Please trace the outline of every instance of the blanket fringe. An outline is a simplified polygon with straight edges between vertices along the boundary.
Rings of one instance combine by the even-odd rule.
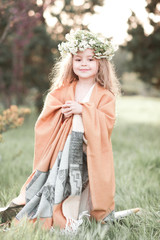
[[[89,219],[90,215],[89,213],[88,215],[88,211],[83,211],[79,216],[78,220],[77,220],[70,218],[66,218],[67,221],[64,231],[65,234],[77,234],[78,229],[81,224],[82,226],[83,221],[83,217],[88,217]]]

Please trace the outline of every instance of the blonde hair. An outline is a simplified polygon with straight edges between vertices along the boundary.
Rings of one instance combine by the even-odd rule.
[[[65,58],[61,58],[54,66],[49,76],[49,77],[51,84],[49,91],[51,91],[60,87],[63,85],[66,85],[71,83],[74,81],[78,81],[78,76],[74,73],[72,65],[73,59],[73,58],[72,54],[68,54]],[[120,95],[121,90],[119,81],[115,73],[114,65],[106,59],[103,58],[98,60],[99,64],[99,69],[97,74],[95,78],[96,83],[97,82],[106,89],[107,89],[111,92],[116,96]]]

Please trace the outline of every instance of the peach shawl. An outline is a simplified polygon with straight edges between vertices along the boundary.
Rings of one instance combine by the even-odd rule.
[[[110,212],[114,210],[115,179],[114,174],[114,168],[111,135],[115,120],[115,98],[113,94],[96,83],[91,94],[89,101],[82,104],[82,118],[84,129],[84,135],[87,140],[87,159],[89,183],[90,192],[92,204],[92,208],[90,215],[98,221],[103,220]],[[22,188],[19,196],[12,201],[15,205],[25,205],[26,203],[25,195],[27,187],[35,176],[36,172],[39,171],[43,173],[48,172],[54,165],[59,152],[63,151],[65,143],[69,134],[71,133],[73,116],[63,121],[61,110],[62,105],[68,100],[75,100],[75,94],[76,80],[70,84],[66,86],[62,86],[58,89],[51,92],[47,95],[43,109],[35,125],[35,145],[33,167],[33,171]],[[66,220],[62,210],[62,202],[61,202],[53,206],[53,217],[47,217],[43,219],[45,228],[49,228],[54,225],[58,225],[63,229],[66,225]]]

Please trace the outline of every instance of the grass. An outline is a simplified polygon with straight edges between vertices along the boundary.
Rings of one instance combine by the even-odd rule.
[[[159,125],[160,113],[160,99],[143,97],[123,97],[117,101],[117,119],[112,136],[112,141],[114,157],[116,182],[116,194],[115,198],[116,204],[116,211],[132,208],[139,207],[143,209],[141,215],[133,215],[128,217],[122,221],[114,224],[106,225],[101,225],[95,222],[89,223],[86,220],[81,227],[79,234],[72,239],[84,239],[88,240],[92,239],[125,240],[156,240],[160,239],[160,214],[156,213],[160,210],[160,150],[159,143],[160,129]],[[34,148],[34,126],[37,116],[32,114],[21,128],[12,130],[7,132],[3,135],[4,142],[0,144],[0,200],[0,206],[4,206],[13,198],[18,195],[20,189],[26,179],[31,174]],[[71,239],[71,236],[62,236],[57,228],[54,232],[45,231],[41,229],[38,223],[34,226],[24,219],[18,226],[12,226],[10,231],[4,232],[0,231],[0,239],[10,240],[29,239],[35,240],[60,239]]]

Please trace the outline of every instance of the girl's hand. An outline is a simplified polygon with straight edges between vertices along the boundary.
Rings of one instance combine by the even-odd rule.
[[[81,114],[82,112],[82,105],[75,101],[73,101],[69,100],[71,101],[66,101],[64,105],[62,105],[62,115],[63,113],[65,118],[69,117],[73,114]]]

